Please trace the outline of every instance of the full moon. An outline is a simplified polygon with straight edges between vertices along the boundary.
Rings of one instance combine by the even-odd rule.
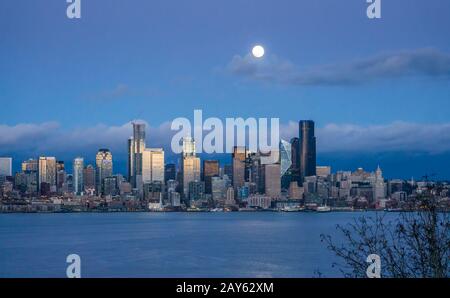
[[[257,45],[253,47],[252,52],[253,56],[257,58],[260,58],[264,56],[265,52],[264,48],[261,45]]]

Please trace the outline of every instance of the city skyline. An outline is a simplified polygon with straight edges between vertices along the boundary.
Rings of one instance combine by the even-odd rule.
[[[435,175],[426,175],[417,180],[386,179],[379,164],[372,172],[360,168],[348,171],[317,164],[315,126],[313,120],[299,120],[298,125],[298,135],[288,142],[281,139],[277,147],[270,152],[249,150],[246,145],[233,145],[230,164],[221,164],[219,160],[198,158],[195,138],[183,136],[178,166],[166,162],[164,149],[148,147],[145,122],[132,122],[132,137],[127,138],[128,155],[127,176],[114,172],[113,152],[106,148],[101,148],[97,151],[95,166],[86,163],[83,156],[76,156],[72,162],[72,172],[54,156],[41,156],[37,159],[23,160],[20,172],[11,173],[11,158],[0,157],[0,193],[3,212],[29,212],[118,211],[185,211],[189,212],[206,211],[258,211],[262,210],[291,212],[310,211],[322,212],[362,210],[407,210],[413,200],[431,187],[437,187],[444,207],[448,199],[448,181],[435,181]]]

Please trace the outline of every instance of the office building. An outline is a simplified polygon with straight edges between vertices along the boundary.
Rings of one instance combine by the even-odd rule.
[[[77,195],[82,195],[84,192],[84,182],[83,178],[84,164],[84,159],[80,157],[78,157],[74,159],[73,164],[73,175],[74,193]]]
[[[235,194],[239,188],[243,186],[245,182],[246,164],[246,156],[247,152],[245,147],[240,147],[236,146],[233,148],[232,159],[232,176],[233,186],[235,190]]]
[[[84,168],[83,173],[83,179],[84,189],[85,191],[90,190],[95,190],[96,186],[95,173],[95,169],[92,165],[88,165]]]
[[[146,148],[143,153],[142,162],[142,179],[144,184],[158,181],[159,182],[165,182],[164,176],[165,172],[164,163],[164,150],[161,148]]]
[[[145,141],[145,124],[141,123],[132,123],[133,127],[133,137],[129,139],[128,144],[128,173],[129,181],[133,187],[141,191],[143,182],[142,177],[142,163],[143,155],[146,146]]]
[[[331,175],[331,167],[329,166],[317,166],[316,169],[316,176],[325,178]]]
[[[164,175],[165,183],[170,180],[176,180],[176,165],[172,163],[165,165],[165,171]]]
[[[111,152],[107,149],[100,149],[96,155],[96,167],[95,182],[96,180],[95,186],[97,194],[102,194],[104,189],[104,179],[113,175],[113,157]]]
[[[56,158],[54,157],[39,157],[38,170],[38,184],[39,188],[43,183],[47,183],[49,187],[49,191],[51,191],[54,186],[56,192]]]
[[[217,160],[204,160],[203,163],[202,175],[202,179],[205,183],[205,193],[207,194],[211,194],[212,192],[212,177],[219,176],[219,161]]]
[[[300,144],[299,148],[300,176],[300,182],[304,181],[305,177],[312,176],[316,176],[316,140],[314,128],[314,122],[310,120],[303,120],[299,122],[299,138]]]
[[[285,175],[291,167],[292,165],[292,147],[290,143],[286,141],[282,140],[280,142],[280,166],[281,176]]]
[[[0,157],[0,176],[12,176],[12,158],[6,157]]]
[[[268,196],[273,199],[279,199],[281,196],[281,189],[280,164],[276,163],[274,164],[268,164],[264,165],[265,173],[265,192],[266,196]]]
[[[181,163],[181,180],[182,190],[184,198],[189,198],[189,183],[195,181],[201,181],[200,172],[200,159],[195,156],[195,142],[191,137],[187,137],[183,139],[183,149]]]

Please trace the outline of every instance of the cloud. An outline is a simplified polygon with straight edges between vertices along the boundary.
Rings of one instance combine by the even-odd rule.
[[[127,149],[127,140],[132,134],[132,126],[131,122],[115,126],[100,124],[89,127],[81,127],[70,129],[62,129],[58,123],[50,122],[39,124],[19,124],[14,126],[0,125],[0,155],[20,156],[24,158],[46,155],[70,159],[81,154],[90,160],[99,148],[109,148],[115,156],[125,156]],[[403,122],[394,122],[389,124],[364,126],[352,124],[336,124],[332,123],[316,128],[317,148],[319,153],[328,153],[337,152],[350,153],[413,152],[436,154],[450,152],[450,123],[438,124],[423,124]],[[170,145],[171,139],[175,132],[170,129],[170,122],[166,122],[158,126],[152,126],[143,121],[146,125],[146,136],[147,146],[165,148],[167,154],[171,155]],[[281,125],[281,137],[287,140],[298,135],[298,123],[292,121]]]
[[[316,129],[317,145],[318,152],[376,153],[385,152],[417,152],[435,154],[450,152],[450,123],[438,124],[422,124],[397,121],[389,124],[364,126],[352,124],[328,124],[323,127]],[[290,122],[281,126],[281,134],[283,138],[288,139],[294,136],[298,136],[298,123],[294,122]]]
[[[435,49],[420,49],[383,54],[361,59],[354,60],[346,63],[323,65],[315,66],[305,70],[301,70],[291,62],[273,55],[260,60],[256,59],[250,55],[243,57],[235,55],[227,67],[228,72],[252,80],[292,85],[356,85],[382,79],[407,77],[416,76],[437,78],[450,79],[450,54],[441,52]]]
[[[89,127],[81,127],[70,129],[62,129],[58,123],[52,122],[40,124],[19,124],[14,126],[0,125],[0,155],[11,155],[25,157],[35,157],[41,155],[56,156],[63,159],[72,158],[79,155],[84,156],[89,160],[94,159],[93,155],[99,148],[107,148],[111,150],[114,155],[124,155],[127,151],[127,140],[132,134],[132,121],[118,126],[109,126],[104,124],[100,124]],[[144,121],[140,120],[134,120],[146,123],[147,145],[150,147],[155,147],[170,146],[171,138],[173,134],[170,130],[170,123],[164,123],[159,126],[153,127]],[[89,154],[93,156],[85,156]]]

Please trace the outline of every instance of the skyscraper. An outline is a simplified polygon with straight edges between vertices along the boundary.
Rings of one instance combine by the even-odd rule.
[[[265,181],[265,194],[271,198],[276,199],[280,198],[281,194],[281,187],[280,164],[276,163],[274,164],[268,164],[264,165],[264,169],[265,173],[264,175]]]
[[[84,159],[80,157],[78,157],[74,159],[73,164],[73,175],[74,193],[77,195],[82,195],[84,192],[84,182],[83,177],[84,163]]]
[[[292,138],[290,142],[291,146],[291,153],[292,167],[291,167],[293,175],[294,174],[298,174],[300,170],[300,161],[299,156],[300,158],[299,150],[300,145],[299,138],[295,137],[293,138]]]
[[[28,159],[30,160],[23,161],[22,164],[22,170],[23,172],[28,171],[37,172],[38,170],[38,160],[34,159]]]
[[[143,153],[142,164],[142,175],[143,183],[160,182],[164,182],[164,150],[161,148],[146,148]]]
[[[12,158],[6,157],[0,157],[0,176],[12,176]]]
[[[200,181],[200,160],[195,154],[195,142],[191,137],[183,138],[183,149],[181,163],[181,180],[182,190],[185,198],[188,198],[189,190],[189,183],[195,181]]]
[[[84,190],[86,191],[88,190],[95,189],[96,185],[95,174],[95,170],[93,166],[89,164],[84,168],[83,175]]]
[[[112,155],[109,149],[100,149],[96,155],[96,173],[95,177],[96,183],[96,190],[97,194],[102,194],[104,190],[104,179],[113,175],[113,164]]]
[[[212,177],[217,176],[219,176],[219,161],[217,160],[204,160],[203,163],[202,176],[203,180],[205,183],[205,193],[207,194],[211,194],[212,192]]]
[[[176,165],[172,163],[170,164],[166,164],[165,167],[165,173],[164,175],[165,181],[167,184],[167,181],[172,180],[176,180]]]
[[[64,161],[57,161],[56,164],[56,184],[58,192],[60,190],[61,190],[63,185],[66,181],[66,177],[65,166]]]
[[[54,157],[39,157],[38,170],[38,187],[40,188],[42,183],[47,183],[50,187],[50,188],[54,186],[56,191],[56,158]]]
[[[232,159],[232,164],[233,172],[232,176],[233,186],[235,190],[235,194],[237,192],[238,188],[242,187],[245,183],[245,170],[246,152],[246,148],[244,147],[240,147],[236,146],[233,148]]]
[[[373,182],[374,198],[376,200],[385,199],[386,197],[386,184],[385,184],[381,168],[378,166],[376,171],[375,174],[375,181]]]
[[[292,162],[292,148],[290,143],[286,141],[282,140],[280,140],[280,161],[281,169],[280,167],[281,172],[281,176],[282,176],[291,168]]]
[[[133,136],[128,142],[128,169],[129,181],[133,187],[142,190],[142,161],[143,155],[145,148],[145,124],[141,123],[133,123]]]
[[[299,138],[300,144],[299,148],[300,176],[300,182],[303,182],[305,177],[312,176],[316,175],[316,139],[314,129],[314,122],[310,120],[303,120],[299,122]]]

